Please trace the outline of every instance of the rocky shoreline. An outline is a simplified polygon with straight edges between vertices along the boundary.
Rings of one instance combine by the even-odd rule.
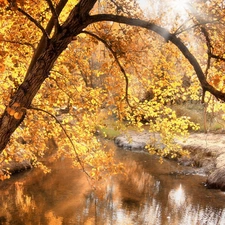
[[[182,148],[190,152],[190,157],[182,157],[177,159],[178,163],[186,167],[184,173],[187,175],[195,174],[207,176],[206,180],[206,184],[208,188],[220,189],[225,192],[225,134],[203,133],[192,133],[187,139],[183,140],[175,141],[182,146]],[[125,134],[119,136],[115,138],[115,144],[120,147],[126,149],[133,151],[146,151],[145,146],[152,143],[149,141],[155,139],[157,146],[162,147],[163,149],[163,145],[159,143],[160,138],[158,134],[150,135],[149,131],[140,132],[130,131]],[[27,160],[20,162],[10,162],[10,164],[0,164],[0,177],[4,176],[6,167],[11,174],[17,173],[31,168],[33,168],[29,160]]]
[[[177,159],[179,163],[187,167],[187,174],[199,174],[207,176],[206,183],[207,188],[213,188],[220,189],[225,192],[225,134],[203,133],[192,133],[187,139],[183,140],[175,141],[182,146],[182,148],[190,152],[190,157],[185,157]],[[149,132],[145,131],[141,133],[132,131],[125,134],[119,136],[115,138],[115,144],[120,147],[126,149],[133,151],[145,151],[145,145],[150,144],[150,136]],[[156,134],[153,136],[157,139],[159,136]],[[159,143],[156,144],[159,145]]]
[[[25,151],[23,150],[19,150],[14,156],[15,160],[12,160],[8,162],[4,162],[0,163],[0,180],[3,180],[9,176],[7,175],[12,175],[23,171],[28,170],[32,168],[31,160],[20,160],[24,158]]]

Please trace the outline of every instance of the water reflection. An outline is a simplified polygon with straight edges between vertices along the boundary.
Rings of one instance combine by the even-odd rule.
[[[170,201],[172,205],[176,205],[176,208],[178,208],[182,206],[185,202],[186,198],[185,193],[181,184],[180,184],[178,188],[174,189],[172,189],[169,193],[168,198],[169,196],[169,201]]]
[[[117,156],[122,161],[123,161],[127,171],[127,176],[115,176],[110,178],[107,183],[100,183],[97,190],[93,191],[83,173],[77,170],[71,170],[69,161],[64,161],[58,162],[52,166],[53,173],[45,175],[38,170],[34,170],[14,177],[10,180],[0,184],[0,225],[65,225],[69,224],[82,225],[163,225],[171,224],[176,225],[221,225],[225,224],[225,195],[219,191],[211,190],[206,190],[201,183],[206,178],[194,176],[175,176],[169,175],[169,171],[182,170],[182,167],[178,167],[175,163],[171,163],[166,162],[161,166],[156,159],[146,154],[135,153],[119,150]]]

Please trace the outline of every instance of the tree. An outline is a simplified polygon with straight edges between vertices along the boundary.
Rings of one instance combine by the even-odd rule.
[[[38,155],[43,155],[46,140],[38,137],[57,137],[60,148],[58,154],[65,154],[74,159],[75,164],[94,166],[99,165],[92,174],[97,174],[101,170],[105,170],[102,165],[108,165],[110,171],[111,153],[102,151],[99,142],[94,137],[97,125],[101,124],[98,117],[100,109],[114,105],[113,112],[121,119],[125,118],[137,126],[142,126],[140,114],[146,117],[152,130],[162,133],[163,141],[168,147],[159,151],[161,156],[170,154],[174,146],[170,146],[174,135],[181,133],[186,134],[189,126],[196,127],[186,118],[179,118],[166,104],[177,95],[180,99],[185,93],[186,89],[182,88],[182,76],[188,76],[192,82],[197,78],[202,89],[202,102],[207,91],[221,101],[225,101],[225,94],[223,88],[224,79],[221,71],[224,67],[224,16],[223,12],[224,4],[221,0],[207,1],[199,0],[186,5],[185,12],[185,17],[177,13],[173,17],[162,10],[160,16],[154,11],[144,14],[136,1],[131,2],[126,0],[119,2],[113,0],[109,1],[83,0],[78,1],[58,0],[33,1],[25,0],[1,0],[0,24],[1,28],[0,40],[1,48],[0,68],[3,75],[1,91],[3,98],[1,103],[0,136],[0,150],[6,158],[17,149],[21,143],[12,140],[22,136],[29,148],[34,162]],[[55,115],[55,108],[67,105],[69,115],[63,118],[59,126],[54,123],[58,121]],[[154,97],[148,101],[141,101],[144,92],[154,89]],[[178,7],[177,2],[171,0],[164,4],[172,8]],[[178,75],[175,63],[179,63],[179,68],[186,72]],[[199,92],[199,87],[192,89],[191,94]],[[153,10],[157,6],[149,0]],[[74,147],[72,152],[68,147],[69,143]],[[61,138],[63,131],[68,139]],[[173,24],[168,23],[168,18],[173,19]],[[148,18],[149,14],[154,14],[154,18]],[[131,89],[133,85],[138,88]]]

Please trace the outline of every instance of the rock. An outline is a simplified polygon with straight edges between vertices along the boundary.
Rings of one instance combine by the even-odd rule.
[[[14,174],[33,168],[32,167],[31,163],[27,160],[25,160],[21,162],[15,162],[15,161],[5,164],[7,163],[5,163],[1,165],[0,166],[0,177],[4,177],[3,176],[8,174],[9,172],[11,175]]]
[[[8,162],[9,163],[4,162],[0,163],[0,177],[3,176],[9,172],[11,174],[19,173],[20,172],[26,170],[33,168],[32,167],[31,161],[26,159],[24,160],[23,161],[24,155],[25,154],[26,154],[25,150],[21,149],[14,155],[15,160]]]
[[[178,159],[178,162],[183,165],[196,170],[194,173],[192,170],[191,174],[209,175],[206,182],[208,188],[213,188],[220,189],[225,192],[225,134],[201,133],[192,133],[188,138],[184,139],[176,139],[175,142],[181,145],[183,149],[190,151],[190,157],[186,157]],[[159,148],[163,148],[165,146],[161,145],[160,147],[160,136],[157,134],[151,134],[146,131],[141,133],[133,132],[128,132],[127,134],[121,135],[115,139],[115,143],[120,147],[127,149],[133,150],[144,149],[146,145],[159,146]]]
[[[133,150],[145,150],[145,146],[148,145],[155,146],[160,146],[161,149],[164,146],[159,143],[160,137],[158,134],[151,134],[148,132],[143,132],[140,134],[135,133],[137,132],[129,132],[127,133],[119,136],[114,139],[115,144],[119,147],[126,149]]]
[[[225,191],[225,153],[223,152],[220,153],[222,154],[219,154],[215,161],[215,168],[216,168],[208,177],[206,183],[207,187],[209,188],[222,189],[220,190]]]
[[[12,174],[14,174],[22,171],[27,170],[31,168],[32,168],[32,167],[31,163],[27,160],[25,160],[21,162],[12,162],[8,164],[6,164],[0,167],[0,172],[1,170],[4,174],[4,170],[5,172],[8,167],[8,171]]]
[[[212,173],[211,173],[207,179],[206,184],[207,188],[218,189],[222,189],[220,190],[225,191],[225,167],[217,169]]]
[[[146,143],[141,141],[132,140],[132,141],[127,138],[128,137],[118,136],[120,137],[116,137],[114,141],[117,146],[125,149],[135,150],[136,149],[144,149],[146,145]]]

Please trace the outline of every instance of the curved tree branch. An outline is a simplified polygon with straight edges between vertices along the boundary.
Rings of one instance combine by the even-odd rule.
[[[123,75],[124,75],[126,85],[125,88],[125,97],[126,101],[130,108],[133,108],[129,101],[128,93],[129,85],[129,80],[124,68],[123,67],[120,62],[115,51],[112,48],[105,40],[95,34],[88,31],[83,31],[82,33],[88,34],[89,35],[93,37],[104,44],[107,48],[112,54]]]
[[[30,20],[32,22],[42,31],[43,35],[45,35],[45,37],[49,39],[49,35],[48,34],[42,25],[30,15],[22,9],[18,7],[17,10]]]
[[[169,41],[175,45],[181,52],[189,62],[192,66],[195,71],[199,81],[203,89],[203,92],[207,91],[209,92],[217,98],[223,101],[225,101],[225,93],[219,91],[207,82],[205,75],[200,65],[197,60],[194,56],[185,45],[180,38],[179,38],[174,34],[170,33],[168,30],[153,23],[149,22],[139,19],[133,18],[129,18],[124,16],[108,14],[101,14],[97,15],[89,16],[88,20],[89,24],[97,22],[106,21],[111,21],[119,23],[121,23],[133,26],[141,27],[154,32],[161,36],[162,37],[168,42]]]
[[[60,24],[59,23],[57,10],[55,9],[53,4],[51,0],[46,0],[46,2],[47,2],[52,13],[52,15],[54,19],[54,22],[57,32],[60,28]]]
[[[76,150],[75,146],[73,142],[69,136],[67,132],[61,123],[57,118],[56,116],[55,116],[51,113],[43,109],[31,106],[29,109],[43,112],[47,114],[53,118],[60,126],[66,136],[71,144],[76,156],[77,161],[80,165],[82,169],[83,172],[90,178],[91,178],[90,176],[85,169],[82,161],[79,156],[79,155]]]
[[[12,98],[0,119],[0,153],[5,148],[9,141],[12,134],[22,122],[25,116],[25,113],[21,118],[17,118],[12,115],[6,110],[16,104],[25,109],[29,108],[33,100],[40,88],[43,82],[45,81],[59,56],[67,47],[70,44],[74,37],[81,33],[88,25],[103,21],[108,21],[126,24],[133,26],[138,26],[154,32],[161,36],[167,41],[169,41],[175,45],[187,59],[194,69],[204,91],[208,91],[209,92],[219,99],[225,101],[225,93],[217,90],[207,82],[205,75],[197,60],[185,45],[180,38],[179,38],[174,34],[170,33],[167,29],[161,27],[153,23],[142,20],[118,15],[102,14],[90,16],[89,14],[97,0],[80,0],[77,4],[71,11],[66,20],[62,25],[60,32],[55,32],[47,44],[43,44],[44,48],[40,50],[39,54],[37,55],[31,68],[24,80],[17,90],[13,93]],[[43,34],[45,42],[49,35]],[[45,29],[42,31],[45,33]]]

